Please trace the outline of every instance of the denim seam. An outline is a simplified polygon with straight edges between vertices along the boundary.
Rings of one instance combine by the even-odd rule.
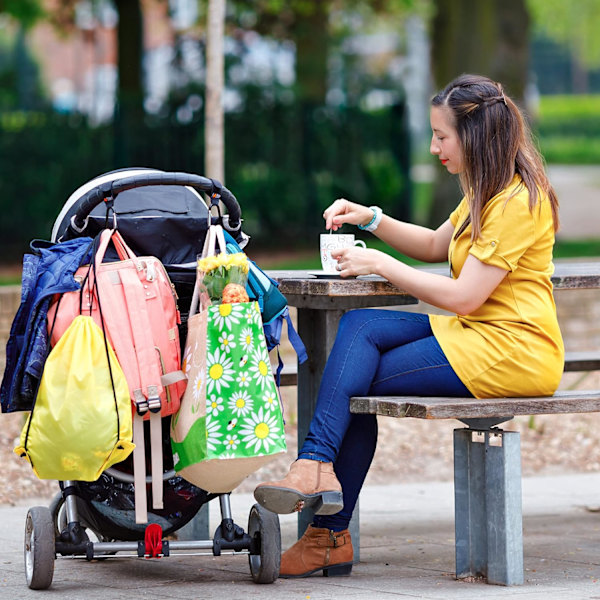
[[[322,462],[331,462],[329,458],[321,454],[314,452],[302,452],[298,454],[298,459],[314,460]]]
[[[396,374],[392,376],[372,382],[372,385],[381,383],[389,381],[393,379],[402,377],[402,376],[433,369],[450,367],[452,368],[450,364],[448,362],[439,364],[435,365],[432,365],[411,370]]]

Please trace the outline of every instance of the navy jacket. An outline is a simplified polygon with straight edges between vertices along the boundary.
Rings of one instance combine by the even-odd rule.
[[[6,348],[6,366],[0,389],[0,401],[2,412],[26,411],[31,410],[39,385],[45,361],[49,351],[49,342],[47,328],[47,312],[53,295],[76,290],[80,287],[73,276],[80,265],[90,261],[92,238],[83,237],[56,244],[35,239],[30,245],[33,253],[24,255],[22,280],[21,303],[12,324]]]

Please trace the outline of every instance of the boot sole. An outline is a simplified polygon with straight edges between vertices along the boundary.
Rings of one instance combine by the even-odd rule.
[[[298,578],[307,577],[322,571],[323,577],[349,576],[351,574],[353,563],[349,562],[347,563],[342,563],[326,567],[322,567],[300,574],[279,574],[279,578],[287,579],[290,578]]]
[[[261,486],[254,491],[254,497],[263,507],[272,512],[279,514],[289,514],[295,512],[299,502],[304,502],[304,508],[310,507],[315,514],[324,515],[329,515],[338,513],[343,507],[343,496],[342,492],[332,491],[309,495],[304,495],[293,489],[267,486]]]

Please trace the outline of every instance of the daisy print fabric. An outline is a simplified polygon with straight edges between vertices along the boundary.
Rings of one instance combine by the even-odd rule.
[[[175,471],[185,479],[207,491],[220,493],[233,490],[246,477],[286,450],[284,427],[280,401],[272,371],[263,330],[261,315],[256,301],[246,303],[211,305],[200,315],[194,315],[188,322],[188,335],[184,356],[184,368],[188,376],[188,383],[179,412],[172,418],[171,437]]]
[[[206,372],[207,458],[218,458],[247,457],[276,454],[285,450],[285,436],[280,404],[264,336],[260,311],[256,302],[214,305],[208,307],[207,357]]]

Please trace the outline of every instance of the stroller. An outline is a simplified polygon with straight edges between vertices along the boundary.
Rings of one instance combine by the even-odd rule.
[[[217,556],[224,551],[248,555],[251,578],[257,583],[272,583],[279,575],[281,543],[279,517],[256,504],[250,509],[247,533],[232,520],[229,494],[211,494],[182,479],[173,470],[168,418],[162,418],[164,509],[149,509],[148,522],[158,524],[162,529],[162,538],[149,545],[145,524],[135,524],[133,462],[131,457],[107,470],[94,482],[70,481],[59,482],[60,491],[48,507],[40,506],[30,508],[26,518],[25,543],[25,568],[28,585],[33,589],[46,589],[51,585],[56,557],[84,557],[88,560],[123,553],[129,556],[149,557],[168,556],[182,550]],[[177,292],[182,325],[186,324],[196,276],[196,256],[201,253],[208,225],[220,223],[243,248],[249,239],[241,230],[241,212],[235,197],[218,182],[204,177],[183,173],[171,173],[145,168],[130,168],[106,173],[83,185],[71,195],[54,223],[51,242],[60,242],[80,236],[94,236],[108,225],[118,229],[136,255],[154,255],[162,261]],[[222,521],[211,540],[166,540],[194,518],[203,505],[218,497]],[[146,480],[146,494],[150,507],[151,481],[150,476]],[[116,252],[112,257],[107,253],[105,260],[118,260]],[[202,193],[210,197],[210,208],[204,200]],[[221,214],[221,203],[227,208],[227,215]]]

